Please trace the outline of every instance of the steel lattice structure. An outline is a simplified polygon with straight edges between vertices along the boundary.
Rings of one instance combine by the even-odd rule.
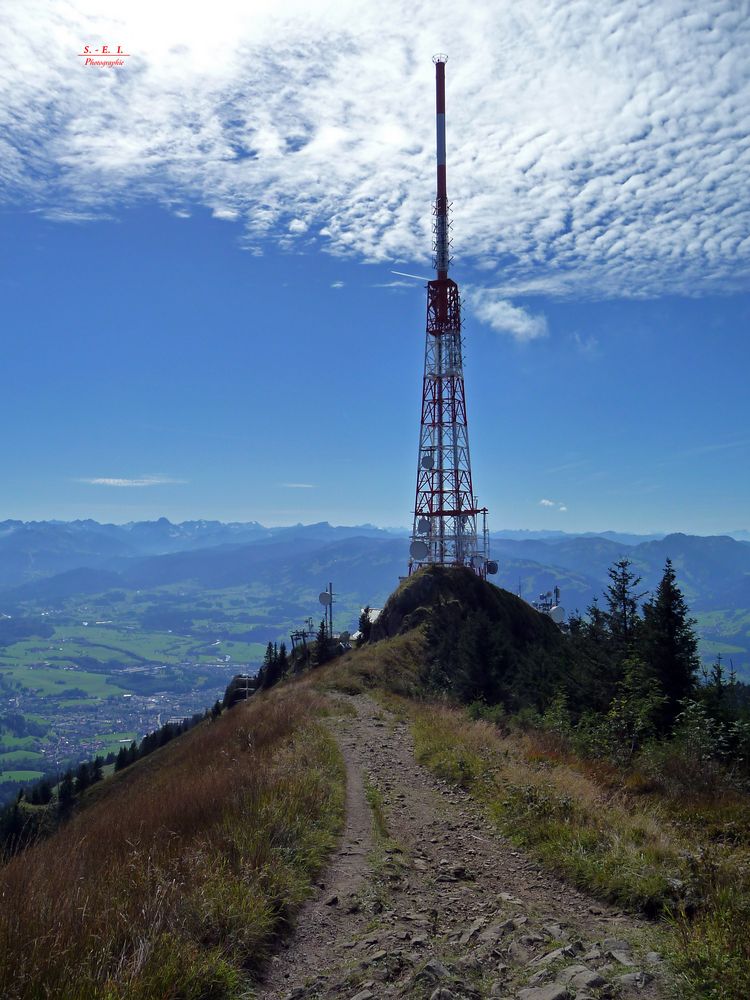
[[[488,572],[496,572],[498,566],[489,560],[486,520],[487,509],[478,507],[473,491],[463,370],[460,299],[458,285],[447,276],[450,263],[450,207],[447,197],[445,127],[445,55],[434,56],[436,68],[437,166],[437,196],[434,209],[434,262],[437,278],[428,282],[426,338],[416,493],[409,573],[424,565],[468,566],[484,578]]]

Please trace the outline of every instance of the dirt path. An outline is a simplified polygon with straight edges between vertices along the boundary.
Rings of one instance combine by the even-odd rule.
[[[415,762],[409,727],[364,696],[346,698],[358,714],[337,719],[334,724],[347,765],[347,824],[341,843],[318,887],[318,895],[301,910],[295,931],[271,963],[256,996],[274,1000],[339,997],[355,1000],[406,997],[446,1000],[493,997],[523,1000],[563,1000],[636,996],[659,997],[660,962],[658,954],[649,951],[647,925],[587,897],[547,873],[498,835],[468,795],[440,781]]]

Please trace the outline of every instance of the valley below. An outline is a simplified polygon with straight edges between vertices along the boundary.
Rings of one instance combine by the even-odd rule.
[[[334,629],[355,631],[362,606],[380,607],[406,569],[407,535],[371,527],[317,524],[268,529],[254,523],[187,522],[179,525],[164,520],[107,526],[93,522],[5,522],[0,525],[0,803],[13,797],[23,784],[59,772],[79,760],[110,754],[167,722],[199,714],[221,697],[232,675],[258,672],[268,643],[291,645],[291,632],[316,629],[323,614],[317,595],[332,581],[334,589]],[[642,592],[653,590],[667,557],[672,559],[695,621],[702,659],[707,669],[720,654],[725,670],[750,681],[750,543],[741,538],[684,536],[568,535],[561,533],[497,532],[490,543],[500,570],[493,582],[529,601],[558,585],[566,612],[585,611],[607,586],[607,568],[624,555],[642,577]]]

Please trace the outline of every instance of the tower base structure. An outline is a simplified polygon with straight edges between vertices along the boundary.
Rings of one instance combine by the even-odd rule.
[[[483,577],[497,569],[489,558],[488,534],[486,520],[487,508],[479,507],[473,492],[463,369],[460,304],[458,285],[449,278],[439,278],[427,284],[428,297],[422,403],[415,506],[409,568],[409,573],[425,565],[467,566]]]

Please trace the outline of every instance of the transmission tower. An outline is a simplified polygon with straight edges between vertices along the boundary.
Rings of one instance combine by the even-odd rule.
[[[427,283],[427,317],[421,419],[413,529],[410,550],[409,574],[424,565],[467,566],[483,578],[497,571],[497,564],[489,559],[489,543],[486,519],[487,508],[480,508],[473,491],[463,370],[460,301],[458,285],[447,276],[451,262],[450,207],[447,196],[445,123],[445,54],[433,56],[436,69],[437,196],[434,208],[433,240],[435,278]]]

